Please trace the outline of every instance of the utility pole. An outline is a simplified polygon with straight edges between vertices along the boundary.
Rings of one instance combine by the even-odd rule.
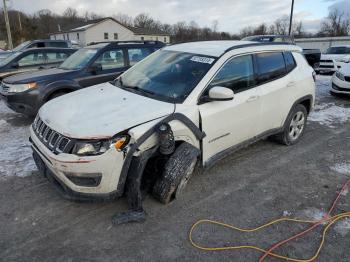
[[[293,16],[294,8],[294,0],[292,0],[291,12],[290,17],[289,32],[290,37],[292,33]]]
[[[4,16],[6,25],[8,41],[8,47],[9,49],[13,49],[13,45],[12,40],[11,32],[9,20],[7,8],[6,4],[6,0],[3,0],[4,10]]]

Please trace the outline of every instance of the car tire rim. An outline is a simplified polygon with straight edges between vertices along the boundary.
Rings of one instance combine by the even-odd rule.
[[[304,129],[305,124],[305,120],[306,118],[304,112],[300,111],[298,111],[293,117],[291,121],[288,134],[291,141],[294,141],[298,139],[302,133]]]

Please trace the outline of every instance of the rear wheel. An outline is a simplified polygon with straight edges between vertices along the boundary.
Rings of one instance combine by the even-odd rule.
[[[288,145],[292,145],[298,143],[304,133],[307,119],[307,112],[306,107],[300,104],[296,106],[293,109],[290,113],[285,124],[284,131],[277,135],[276,136],[277,141],[283,144]]]
[[[162,174],[157,180],[153,188],[153,196],[162,203],[167,204],[180,195],[187,184],[193,172],[196,165],[198,156],[200,150],[185,142],[180,145],[170,157],[166,163]]]

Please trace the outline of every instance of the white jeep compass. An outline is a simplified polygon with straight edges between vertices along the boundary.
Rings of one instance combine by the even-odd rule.
[[[294,45],[237,41],[211,41],[179,44],[166,47],[149,56],[124,73],[112,83],[101,84],[60,97],[49,102],[41,108],[31,128],[31,138],[34,158],[40,171],[69,199],[114,198],[126,192],[132,209],[141,210],[141,193],[146,184],[154,196],[163,203],[168,203],[184,188],[197,163],[206,168],[229,153],[268,136],[273,136],[283,144],[290,145],[297,143],[301,138],[305,129],[307,117],[314,104],[315,93],[314,72],[301,53],[301,49]]]

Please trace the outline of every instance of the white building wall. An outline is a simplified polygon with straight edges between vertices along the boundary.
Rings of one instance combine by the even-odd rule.
[[[112,20],[106,20],[96,25],[89,28],[85,31],[86,33],[86,44],[93,42],[112,41],[119,41],[134,40],[134,36],[133,32],[117,23]],[[108,39],[104,39],[104,33],[108,33]],[[114,39],[114,33],[118,33],[118,39]]]
[[[170,37],[162,35],[135,35],[132,31],[116,22],[112,20],[108,19],[82,31],[69,32],[65,33],[60,33],[54,34],[50,36],[51,39],[62,40],[72,40],[77,42],[81,46],[85,46],[92,42],[115,41],[141,40],[155,40],[161,41],[165,43],[170,43]],[[108,39],[104,39],[104,34],[108,32]],[[114,39],[114,35],[116,32],[118,35],[118,39]],[[79,33],[79,40],[77,34],[77,33]]]
[[[155,40],[160,41],[166,43],[170,43],[170,37],[168,36],[152,35],[135,35],[135,39],[133,40],[150,40],[157,41]]]
[[[320,52],[325,52],[328,48],[332,46],[343,45],[350,45],[350,37],[348,36],[346,37],[329,37],[313,38],[295,39],[296,44],[301,47],[307,49],[319,49],[322,51]]]

